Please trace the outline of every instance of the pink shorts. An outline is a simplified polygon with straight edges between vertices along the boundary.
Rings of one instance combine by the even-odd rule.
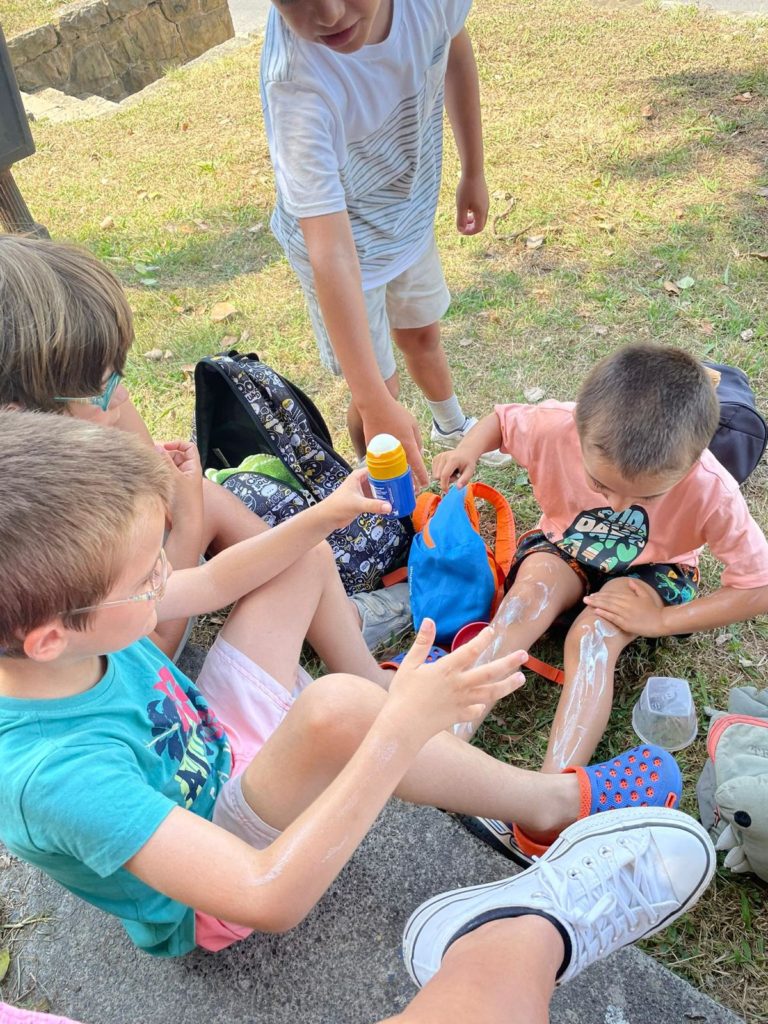
[[[240,784],[240,776],[281,723],[298,695],[313,680],[303,668],[297,666],[296,683],[291,693],[244,654],[219,636],[211,647],[197,681],[197,685],[224,726],[232,747],[233,759],[232,777],[222,788],[215,803],[213,819],[214,823],[237,835],[256,849],[264,849],[280,834],[261,820],[245,801]],[[195,940],[198,946],[211,951],[218,951],[248,936],[253,930],[245,926],[226,922],[197,910],[195,917]]]
[[[61,1017],[35,1011],[21,1009],[13,1007],[6,1003],[0,1001],[0,1024],[78,1024],[69,1018]]]

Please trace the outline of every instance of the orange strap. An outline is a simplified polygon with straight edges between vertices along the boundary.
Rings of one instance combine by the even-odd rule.
[[[508,501],[498,490],[483,482],[477,482],[470,485],[470,489],[475,498],[487,501],[494,509],[496,513],[495,546],[494,555],[497,563],[503,569],[505,576],[510,570],[516,546],[514,514]]]
[[[531,670],[549,681],[563,686],[564,680],[564,672],[534,657],[529,655],[523,667]]]
[[[426,523],[434,514],[441,500],[441,496],[429,491],[425,491],[417,496],[415,509],[412,515],[412,521],[415,533],[418,533],[422,531]]]

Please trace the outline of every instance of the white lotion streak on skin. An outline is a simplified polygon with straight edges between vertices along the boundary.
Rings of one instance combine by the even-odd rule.
[[[568,702],[564,710],[565,721],[559,734],[553,740],[553,758],[556,768],[561,771],[568,767],[586,730],[579,722],[579,716],[585,716],[588,705],[599,700],[604,693],[607,679],[606,671],[608,652],[605,639],[617,635],[617,630],[598,618],[592,626],[585,626],[579,649],[579,663],[570,689]]]
[[[522,621],[536,621],[548,605],[552,590],[542,580],[533,584],[532,593],[523,597],[516,595],[505,598],[491,625],[494,638],[476,660],[476,665],[481,666],[516,650],[516,646],[509,650],[504,649],[510,646],[507,642],[506,632],[508,628]],[[470,740],[480,722],[457,723],[453,727],[453,733],[462,739]]]
[[[305,825],[292,837],[278,859],[277,863],[267,872],[254,878],[253,885],[260,886],[272,882],[280,875],[294,854],[295,846],[303,837],[309,827]],[[385,743],[377,745],[372,752],[372,756],[377,762],[380,768],[384,768],[395,756],[399,748],[398,739],[391,739]],[[350,842],[348,834],[344,834],[336,843],[328,848],[319,858],[320,863],[325,863],[341,852]],[[343,821],[352,813],[352,804],[347,801],[339,814]]]

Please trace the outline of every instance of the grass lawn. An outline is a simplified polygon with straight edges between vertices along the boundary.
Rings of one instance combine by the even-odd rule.
[[[454,301],[445,322],[445,339],[459,392],[469,410],[481,416],[498,400],[522,400],[525,387],[540,387],[549,398],[570,399],[594,359],[628,341],[650,338],[745,368],[768,409],[768,258],[768,164],[768,22],[708,18],[687,7],[666,10],[650,5],[611,11],[577,0],[483,0],[469,19],[481,73],[492,220],[483,236],[464,240],[453,230],[453,190],[458,169],[449,143],[437,232]],[[142,412],[158,438],[188,433],[194,399],[185,366],[224,346],[256,351],[315,396],[343,450],[344,387],[320,369],[300,291],[267,227],[273,191],[258,94],[258,43],[229,58],[170,75],[165,89],[116,118],[62,125],[34,124],[38,155],[17,168],[17,179],[34,214],[55,236],[81,242],[108,262],[126,285],[136,314],[137,342],[127,378]],[[697,910],[647,946],[649,952],[751,1021],[763,1020],[768,1000],[766,886],[722,871]],[[601,754],[633,743],[629,716],[640,685],[649,674],[676,674],[690,679],[706,734],[705,706],[724,707],[731,685],[765,685],[768,622],[758,621],[656,646],[639,642],[621,662],[614,715]],[[497,756],[537,767],[558,694],[555,687],[536,679],[497,710],[477,740]],[[538,514],[523,474],[483,472],[513,500],[520,530],[533,524]],[[706,756],[702,737],[680,757],[688,783],[683,807],[695,814],[694,783]],[[768,469],[763,464],[745,490],[755,515],[768,528]],[[212,322],[210,307],[226,300],[238,311],[225,325]],[[404,397],[427,428],[426,408],[408,385]],[[171,354],[169,359],[151,363],[143,355],[156,347]],[[718,579],[712,560],[704,564],[707,585]],[[556,647],[543,645],[544,655],[556,659]]]
[[[49,23],[67,5],[57,0],[0,0],[0,26],[7,38],[36,27]]]

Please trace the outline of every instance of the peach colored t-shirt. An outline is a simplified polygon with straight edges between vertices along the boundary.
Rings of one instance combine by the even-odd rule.
[[[608,572],[622,572],[632,564],[673,563],[695,566],[705,544],[724,565],[720,585],[747,589],[768,585],[768,540],[751,516],[737,482],[707,449],[686,476],[667,493],[617,513],[606,505],[604,497],[590,487],[585,473],[574,415],[575,404],[549,400],[535,406],[517,404],[495,406],[503,440],[501,449],[527,470],[535,497],[543,513],[538,525],[548,538],[583,564]]]

